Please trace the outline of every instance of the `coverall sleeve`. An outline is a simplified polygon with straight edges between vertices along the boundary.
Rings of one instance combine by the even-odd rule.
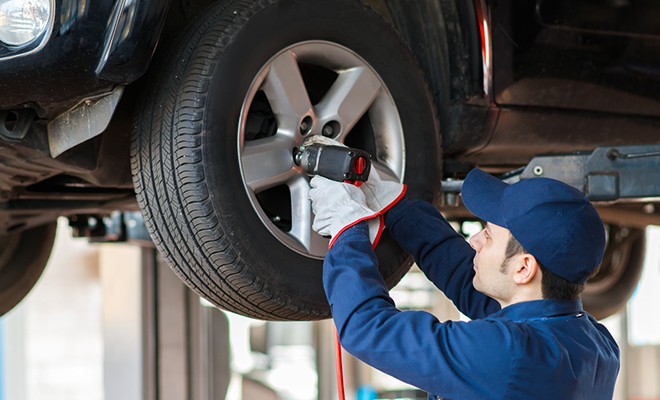
[[[365,223],[360,223],[341,234],[325,258],[323,276],[324,286],[341,342],[346,350],[361,360],[386,373],[432,394],[438,394],[450,399],[505,398],[503,393],[495,393],[505,388],[513,356],[511,352],[501,351],[503,347],[514,345],[506,326],[489,320],[466,322],[440,322],[432,314],[421,311],[401,311],[397,309],[377,268],[377,261],[368,238],[368,229]]]
[[[410,253],[419,267],[431,282],[450,298],[459,310],[471,319],[483,318],[501,309],[499,303],[474,289],[472,282],[474,276],[473,261],[475,252],[461,235],[457,233],[438,211],[429,203],[419,200],[403,199],[385,214],[385,224],[390,233],[403,249]]]

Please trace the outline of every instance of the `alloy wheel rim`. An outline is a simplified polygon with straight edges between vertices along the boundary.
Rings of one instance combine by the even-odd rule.
[[[374,165],[384,179],[402,181],[405,173],[405,150],[402,124],[394,100],[381,78],[365,60],[346,47],[328,41],[305,41],[285,48],[272,57],[257,74],[251,84],[242,106],[238,132],[238,151],[241,177],[252,206],[261,221],[277,240],[290,249],[306,257],[321,259],[327,251],[328,240],[312,230],[313,215],[309,198],[309,178],[294,161],[294,153],[309,136],[325,135],[349,146],[371,151]]]

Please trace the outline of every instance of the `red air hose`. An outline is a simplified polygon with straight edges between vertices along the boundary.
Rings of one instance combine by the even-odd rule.
[[[338,396],[339,400],[345,400],[344,385],[343,374],[342,351],[341,345],[339,340],[338,333],[335,326],[335,339],[336,361],[337,387],[338,391]]]

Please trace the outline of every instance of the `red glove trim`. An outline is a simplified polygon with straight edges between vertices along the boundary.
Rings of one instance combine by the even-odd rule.
[[[345,226],[339,231],[335,235],[331,240],[329,244],[328,249],[330,249],[333,245],[338,237],[346,230],[351,227],[363,221],[366,221],[373,218],[378,217],[379,217],[379,213],[361,218]],[[377,240],[380,235],[381,234],[377,234]],[[379,232],[382,230],[379,225]]]
[[[384,230],[384,225],[385,227],[384,220],[384,216],[385,215],[381,214],[377,217],[379,217],[379,228],[371,248],[375,249],[376,248],[379,241]]]
[[[379,218],[379,228],[376,236],[372,245],[372,248],[376,248],[381,236],[384,229],[384,213],[386,212],[391,208],[403,198],[407,190],[407,185],[403,184],[402,190],[400,194],[389,204],[379,212],[375,214],[361,218],[343,227],[331,240],[329,244],[328,249],[330,249],[334,244],[336,240],[344,231],[353,226],[363,221],[366,221],[375,217]]]

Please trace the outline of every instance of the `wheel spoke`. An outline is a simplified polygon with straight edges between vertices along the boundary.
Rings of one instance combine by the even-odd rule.
[[[287,182],[299,174],[293,162],[292,149],[292,143],[289,137],[281,134],[277,134],[272,137],[246,142],[241,153],[241,159],[245,181],[248,187],[256,193]]]
[[[384,181],[389,181],[400,182],[400,178],[396,176],[396,174],[386,165],[381,162],[372,162],[372,168],[375,168],[378,173],[379,177]]]
[[[294,53],[287,51],[278,56],[271,64],[262,88],[268,98],[271,108],[277,119],[279,128],[289,132],[297,132],[299,121],[306,115],[312,114],[312,106],[301,74]]]
[[[320,121],[324,124],[330,121],[335,121],[339,122],[341,129],[340,142],[345,137],[373,103],[375,99],[382,87],[381,83],[377,76],[369,68],[363,67],[357,67],[346,70],[340,73],[333,85],[321,101],[316,107],[317,114]]]
[[[329,241],[312,230],[313,215],[310,201],[308,195],[310,188],[306,179],[301,174],[298,178],[290,182],[289,186],[291,199],[292,226],[289,234],[292,236],[305,247],[309,254],[317,256],[323,256],[327,250]]]

